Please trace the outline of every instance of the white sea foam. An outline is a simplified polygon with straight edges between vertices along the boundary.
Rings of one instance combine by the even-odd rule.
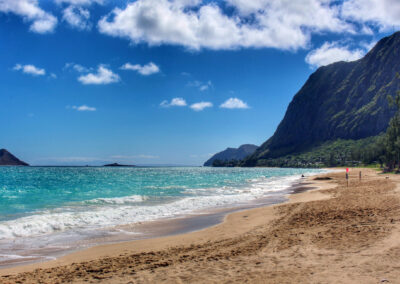
[[[148,197],[146,196],[137,195],[133,195],[131,196],[122,197],[110,198],[98,198],[90,200],[84,201],[81,203],[88,204],[113,204],[117,205],[124,204],[129,204],[142,202],[148,199]]]
[[[24,256],[12,254],[0,254],[0,262],[4,262],[6,261],[19,259],[32,258],[31,256]]]
[[[212,208],[233,206],[267,196],[286,189],[299,179],[299,175],[283,177],[261,178],[253,180],[245,186],[241,187],[229,187],[194,189],[187,189],[188,195],[172,202],[153,205],[145,205],[140,203],[146,200],[145,196],[134,195],[125,197],[111,198],[99,198],[85,202],[94,205],[87,208],[83,206],[79,207],[79,210],[68,208],[64,211],[57,210],[51,211],[44,211],[37,214],[7,221],[0,222],[0,239],[13,239],[21,237],[28,237],[35,236],[72,229],[77,230],[85,228],[101,228],[132,223],[148,221],[188,214],[203,210]]]

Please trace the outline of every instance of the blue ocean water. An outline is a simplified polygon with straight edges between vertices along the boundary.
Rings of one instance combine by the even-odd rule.
[[[74,234],[78,236],[90,230],[178,216],[215,208],[236,206],[278,194],[286,189],[303,174],[314,174],[322,170],[302,169],[259,168],[214,168],[192,167],[154,167],[120,168],[98,167],[0,167],[0,242],[0,261],[2,245],[9,240],[24,242],[23,239],[45,238],[48,246],[51,235]]]

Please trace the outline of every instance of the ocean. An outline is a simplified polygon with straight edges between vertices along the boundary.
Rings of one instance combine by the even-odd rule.
[[[239,208],[264,202],[270,198],[284,197],[291,185],[299,181],[302,174],[309,175],[324,172],[316,169],[246,168],[165,167],[145,167],[123,168],[97,167],[0,167],[0,266],[15,263],[50,259],[69,251],[100,243],[99,239],[113,241],[140,238],[141,232],[130,225],[131,230],[124,230],[124,225],[191,216],[225,208]]]

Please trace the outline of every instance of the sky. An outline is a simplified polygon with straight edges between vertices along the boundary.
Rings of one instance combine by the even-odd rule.
[[[307,79],[318,67],[342,60],[347,61],[357,60],[366,54],[380,38],[391,34],[400,27],[400,0],[227,0],[223,1],[199,0],[0,0],[0,121],[0,148],[6,148],[21,159],[33,165],[99,165],[110,162],[143,165],[201,165],[212,155],[228,147],[236,147],[246,143],[260,145],[272,135],[285,113],[288,104]]]

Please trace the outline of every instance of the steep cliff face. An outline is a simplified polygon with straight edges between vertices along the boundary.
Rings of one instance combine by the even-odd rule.
[[[13,155],[5,149],[0,149],[0,166],[28,166],[28,164],[20,160]]]
[[[241,160],[248,156],[249,155],[253,154],[258,147],[258,146],[250,144],[246,144],[242,145],[238,148],[228,148],[225,150],[216,154],[204,163],[204,166],[212,166],[213,162],[216,160],[224,161],[237,160]]]
[[[338,139],[359,139],[377,135],[386,130],[389,120],[394,114],[394,110],[390,108],[387,99],[388,95],[394,95],[400,88],[400,81],[395,74],[400,71],[400,31],[391,36],[382,39],[376,45],[364,58],[353,62],[338,62],[320,68],[310,76],[306,83],[294,97],[288,108],[284,117],[273,136],[260,146],[254,154],[245,160],[244,165],[249,166],[257,165],[259,159],[277,158],[281,156],[306,150],[326,141]]]

